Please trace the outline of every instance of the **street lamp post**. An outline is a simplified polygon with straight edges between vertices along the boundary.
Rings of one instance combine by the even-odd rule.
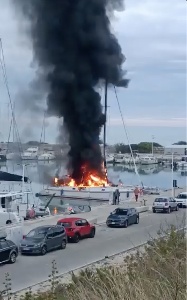
[[[173,150],[172,153],[172,197],[174,197],[174,189],[173,185],[174,175],[174,165],[173,167],[174,163],[174,159]]]
[[[22,172],[22,194],[24,191],[24,183],[25,171],[25,167],[29,165],[30,164],[16,164],[22,166],[23,167]]]
[[[24,188],[25,184],[24,180],[25,174],[25,167],[29,165],[30,164],[16,164],[22,166],[23,167],[22,174],[22,195],[24,192]],[[28,193],[27,196],[27,210],[29,205]],[[22,196],[23,198],[23,195]]]

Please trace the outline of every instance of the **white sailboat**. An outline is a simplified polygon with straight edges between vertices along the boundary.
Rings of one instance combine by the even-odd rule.
[[[182,158],[180,162],[179,161],[177,165],[179,169],[187,169],[187,155],[183,156],[182,157]]]
[[[38,147],[30,147],[26,149],[26,152],[25,150],[21,156],[21,159],[24,160],[37,160],[38,158]]]
[[[141,156],[140,159],[140,164],[143,165],[149,165],[158,164],[158,162],[157,158],[153,157],[155,156],[150,156],[149,155],[145,156]]]

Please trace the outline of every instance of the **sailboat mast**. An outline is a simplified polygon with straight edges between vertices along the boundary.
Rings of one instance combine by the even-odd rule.
[[[104,128],[103,143],[103,152],[104,164],[105,169],[106,167],[106,123],[105,121]],[[106,79],[105,84],[105,96],[104,109],[104,113],[107,120],[107,93],[108,83]]]

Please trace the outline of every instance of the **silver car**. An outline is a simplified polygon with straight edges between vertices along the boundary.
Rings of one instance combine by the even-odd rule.
[[[179,209],[179,208],[178,204],[174,198],[170,197],[159,197],[154,200],[152,208],[153,213],[160,212],[158,211],[163,212],[170,213],[172,211],[178,211]]]
[[[181,192],[175,199],[177,202],[179,207],[186,208],[187,206],[187,192]]]

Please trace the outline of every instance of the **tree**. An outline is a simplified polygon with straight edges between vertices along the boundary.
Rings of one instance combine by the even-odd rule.
[[[179,141],[179,142],[172,144],[175,145],[187,145],[187,142],[183,141]]]
[[[132,151],[136,151],[140,153],[148,153],[152,152],[152,143],[148,142],[142,142],[138,144],[131,144],[131,147]],[[119,143],[115,145],[115,149],[116,153],[118,153],[120,152],[124,154],[125,153],[131,153],[129,145],[126,145],[122,143]],[[157,143],[153,143],[153,147],[162,147],[161,145]]]

